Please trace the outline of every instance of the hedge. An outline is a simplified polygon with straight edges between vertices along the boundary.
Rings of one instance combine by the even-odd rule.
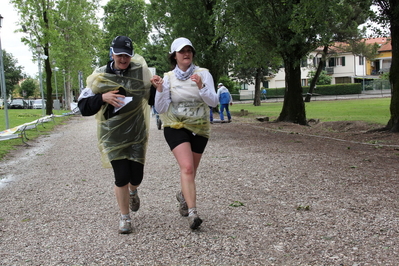
[[[351,83],[349,84],[345,84],[323,85],[317,85],[313,92],[314,94],[323,95],[335,95],[356,94],[360,94],[362,91],[362,84],[358,83]],[[274,88],[272,89],[270,88],[265,90],[267,90],[267,97],[276,96],[283,96],[285,93],[285,88]],[[303,94],[306,95],[306,94],[309,90],[309,86],[303,86]]]

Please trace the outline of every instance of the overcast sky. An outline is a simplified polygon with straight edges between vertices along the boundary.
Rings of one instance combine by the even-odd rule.
[[[0,14],[3,16],[2,27],[0,30],[1,44],[2,49],[11,54],[18,61],[17,66],[24,66],[23,72],[33,77],[37,76],[38,70],[38,65],[32,61],[33,56],[31,51],[29,50],[28,46],[26,46],[21,42],[21,38],[25,35],[22,33],[15,33],[14,31],[18,29],[17,23],[18,21],[18,13],[9,2],[8,0],[2,0],[0,8]]]

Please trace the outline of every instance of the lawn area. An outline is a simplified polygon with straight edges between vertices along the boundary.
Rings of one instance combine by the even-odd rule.
[[[384,125],[388,122],[390,115],[389,107],[391,98],[376,98],[374,99],[340,100],[328,101],[313,101],[309,103],[305,103],[307,119],[318,119],[322,122],[333,121],[362,121]],[[264,103],[260,106],[255,106],[251,103],[247,104],[241,104],[235,103],[230,108],[233,118],[238,115],[241,109],[248,110],[248,117],[268,116],[272,122],[278,117],[281,111],[283,102],[273,102],[271,103]],[[29,122],[33,121],[41,117],[42,110],[28,109],[23,110],[15,109],[9,109],[8,111],[10,128]],[[0,160],[11,150],[16,149],[16,147],[22,145],[21,139],[12,139],[14,140],[1,141],[0,148]],[[54,128],[55,124],[51,122],[47,122],[44,129],[41,125],[38,126],[39,132],[33,129],[27,131],[28,139],[34,139],[40,135],[47,134]],[[0,110],[0,131],[5,130],[5,121],[4,110]],[[55,117],[56,124],[62,123],[67,117]],[[54,114],[59,115],[67,111],[59,110],[61,111],[54,111]]]
[[[8,109],[8,113],[9,127],[13,128],[20,125],[34,121],[42,117],[42,109]],[[68,118],[67,116],[63,117],[55,117],[54,119],[55,123],[51,122],[47,122],[43,126],[39,124],[38,126],[38,130],[34,129],[26,130],[27,137],[31,140],[36,138],[41,135],[49,134],[57,124],[60,124]],[[21,139],[13,139],[11,140],[5,140],[0,142],[0,161],[10,151],[16,149],[17,147],[22,145]],[[5,114],[4,110],[0,110],[0,132],[6,129]],[[68,111],[62,110],[55,110],[54,113],[56,115],[60,115]]]
[[[390,117],[390,113],[389,109],[391,98],[376,98],[374,99],[337,100],[331,101],[312,101],[305,104],[306,115],[307,119],[318,119],[322,122],[333,121],[363,121],[373,123],[377,123],[382,125],[386,125]],[[274,102],[270,103],[262,103],[261,106],[255,106],[252,104],[242,104],[234,103],[230,108],[234,120],[234,115],[238,115],[241,109],[248,110],[248,116],[258,117],[259,116],[265,116],[269,117],[271,121],[275,120],[279,115],[282,109],[283,103],[281,102]]]

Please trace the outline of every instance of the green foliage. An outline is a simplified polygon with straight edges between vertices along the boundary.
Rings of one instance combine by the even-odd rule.
[[[357,31],[357,26],[365,20],[367,16],[363,15],[363,11],[368,9],[370,5],[370,0],[340,0],[322,1],[318,0],[296,1],[248,0],[244,1],[238,0],[227,0],[227,10],[233,21],[229,29],[234,37],[239,37],[237,43],[243,46],[239,51],[245,51],[250,62],[252,56],[262,58],[261,52],[256,51],[263,51],[263,58],[268,58],[270,54],[279,54],[283,61],[285,66],[287,88],[285,92],[285,102],[279,121],[287,121],[302,124],[306,123],[306,116],[301,93],[302,91],[300,80],[300,61],[318,46],[328,45],[332,42],[348,36],[353,36]],[[258,64],[258,68],[263,66]]]
[[[149,67],[154,67],[156,70],[156,74],[160,76],[163,76],[163,74],[169,71],[170,67],[169,62],[166,55],[168,54],[167,50],[164,45],[160,44],[147,44],[145,48],[143,50],[141,55],[144,57]]]
[[[285,88],[266,88],[267,92],[266,97],[269,98],[274,96],[283,97],[285,93]]]
[[[233,54],[230,53],[230,45],[223,30],[217,27],[217,21],[224,19],[223,12],[220,5],[224,5],[224,1],[218,0],[201,1],[193,0],[180,1],[176,0],[164,1],[166,0],[151,0],[151,4],[148,11],[148,20],[157,32],[155,36],[156,44],[163,45],[166,52],[165,57],[173,40],[179,37],[185,37],[191,40],[196,51],[196,55],[194,59],[194,63],[209,70],[213,77],[215,82],[223,75],[227,73],[227,68],[229,60]]]
[[[30,78],[28,78],[21,83],[20,94],[26,96],[23,98],[27,98],[34,95],[35,89],[36,91],[37,86],[36,82],[34,80]],[[23,93],[24,92],[26,93]]]
[[[34,53],[37,58],[39,52],[42,57],[44,55],[47,57],[41,59],[43,68],[43,82],[48,102],[46,110],[47,115],[52,113],[52,105],[51,96],[53,92],[52,83],[52,72],[54,67],[58,67],[61,70],[65,70],[65,74],[68,93],[72,84],[78,84],[78,77],[77,72],[82,71],[84,77],[92,73],[96,59],[99,41],[101,36],[96,15],[98,7],[98,0],[60,0],[56,1],[48,0],[9,0],[18,10],[20,15],[19,19],[20,31],[25,31],[26,37],[22,40],[31,47],[34,52],[39,44],[40,45],[38,53]],[[67,97],[67,105],[72,100]],[[75,88],[80,89],[75,85]]]
[[[109,48],[112,41],[116,36],[127,36],[131,38],[134,44],[134,52],[142,55],[143,46],[148,42],[148,35],[150,32],[150,27],[146,21],[146,5],[144,0],[110,0],[104,7],[104,16],[102,20],[104,27],[104,33],[101,51],[101,60],[100,64],[103,65],[109,61]]]
[[[216,84],[221,83],[223,83],[226,88],[228,88],[229,92],[232,94],[239,94],[240,89],[240,85],[232,80],[227,76],[222,76]]]
[[[350,52],[355,55],[362,56],[366,57],[367,59],[371,60],[375,59],[378,55],[378,50],[380,47],[378,43],[371,43],[373,44],[368,43],[367,44],[365,40],[362,41],[356,40],[350,40],[346,42],[350,45],[341,45],[339,46],[340,50],[348,52]]]
[[[331,76],[327,75],[327,73],[326,71],[322,71],[319,76],[316,82],[316,85],[327,85],[331,84],[332,78]],[[316,71],[309,71],[308,76],[309,77],[310,77],[308,82],[311,83],[315,75]]]
[[[385,80],[389,80],[389,72],[386,72],[380,75],[380,79]]]
[[[319,85],[315,88],[314,93],[320,95],[335,95],[356,94],[360,94],[362,90],[362,84],[358,83],[353,83],[355,84],[349,83],[351,84],[345,84],[323,85]],[[267,91],[267,98],[272,98],[273,96],[278,97],[280,97],[284,96],[285,90],[285,88],[268,88]],[[305,92],[309,90],[309,86],[303,86],[303,91]]]
[[[362,84],[358,83],[351,83],[349,84],[344,84],[324,85],[319,85],[315,88],[314,93],[322,95],[335,95],[356,94],[360,94],[362,90]],[[308,91],[309,87],[304,85],[303,90],[304,91]]]
[[[17,66],[18,62],[12,55],[8,53],[4,50],[2,50],[3,62],[4,71],[5,77],[6,91],[6,95],[12,95],[14,90],[14,88],[23,77],[22,72],[23,67],[19,66]]]

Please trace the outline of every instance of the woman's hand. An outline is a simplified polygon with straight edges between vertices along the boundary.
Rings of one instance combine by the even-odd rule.
[[[119,99],[120,98],[125,98],[125,96],[120,94],[118,94],[119,90],[114,90],[116,91],[112,91],[102,94],[102,98],[103,102],[105,102],[117,108],[122,106],[124,102],[123,100]]]
[[[199,89],[202,89],[203,88],[203,84],[202,81],[201,76],[197,75],[199,74],[195,74],[190,77],[192,81],[194,81],[197,85]]]
[[[163,79],[159,76],[155,75],[150,79],[152,80],[150,80],[153,86],[156,87],[157,91],[161,92],[163,91],[162,89]]]

